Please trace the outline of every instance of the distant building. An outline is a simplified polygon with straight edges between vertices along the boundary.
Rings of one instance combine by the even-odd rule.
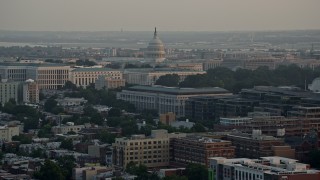
[[[301,179],[316,180],[320,179],[320,171],[310,169],[309,165],[307,164],[298,163],[295,159],[284,158],[282,157],[273,156],[269,157],[262,157],[259,159],[251,159],[243,158],[229,159],[222,157],[215,157],[209,158],[210,163],[209,170],[209,180],[215,180],[213,179],[224,180],[228,180],[232,179],[237,180],[292,180]]]
[[[206,72],[205,71],[183,70],[169,68],[165,68],[153,69],[145,68],[143,69],[128,69],[124,71],[124,79],[125,79],[127,83],[131,84],[144,85],[154,85],[157,80],[162,76],[175,74],[179,76],[181,82],[182,81],[187,77],[187,76],[201,74],[205,74]]]
[[[174,113],[170,112],[164,114],[160,114],[159,118],[160,122],[166,125],[170,125],[172,122],[176,121],[176,115]]]
[[[202,63],[203,69],[205,71],[210,70],[208,69],[213,69],[217,67],[220,67],[223,61],[224,60],[218,59],[215,59],[211,60],[206,60],[206,61]]]
[[[57,126],[53,126],[51,129],[51,131],[55,134],[53,135],[60,134],[67,134],[69,132],[73,132],[78,133],[83,127],[84,129],[84,125],[75,125],[72,123],[70,123],[66,125]]]
[[[313,83],[308,85],[308,89],[312,91],[312,92],[316,92],[316,93],[320,92],[320,78],[318,78],[320,77],[316,78],[311,82]]]
[[[99,76],[95,83],[95,89],[98,89],[99,90],[104,88],[109,89],[115,89],[120,87],[124,87],[125,85],[125,79],[119,79],[108,76],[102,76],[104,75],[100,76]]]
[[[231,141],[232,145],[236,147],[235,152],[236,157],[257,158],[267,156],[280,156],[284,157],[293,158],[295,157],[295,150],[290,147],[291,146],[286,145],[283,139],[277,138],[270,136],[262,135],[261,130],[253,130],[252,134],[238,133],[232,133],[227,135],[227,140]]]
[[[6,103],[11,99],[15,100],[16,103],[21,102],[22,98],[22,83],[20,82],[9,82],[4,80],[3,79],[1,83],[0,81],[0,100],[3,106]]]
[[[70,66],[65,65],[61,64],[53,64],[43,63],[39,64],[29,63],[28,64],[24,63],[0,63],[0,73],[1,79],[6,79],[16,81],[23,82],[29,79],[33,79],[38,83],[39,89],[57,89],[64,86],[65,82],[70,80],[69,74],[70,70]]]
[[[177,117],[185,117],[185,101],[189,98],[195,96],[217,96],[230,95],[231,93],[226,90],[222,88],[215,87],[211,88],[180,88],[157,86],[134,86],[126,90],[122,90],[122,92],[117,93],[117,98],[134,104],[137,110],[150,109],[157,110],[160,115],[166,113],[171,112],[175,113]]]
[[[123,79],[122,76],[122,72],[118,70],[116,70],[105,68],[77,68],[71,71],[71,80],[76,86],[87,87],[89,84],[94,83],[95,83],[99,76],[107,76],[113,79]]]
[[[1,126],[0,129],[0,137],[1,141],[6,141],[10,142],[12,141],[12,137],[14,136],[18,136],[20,134],[19,127],[17,126]]]
[[[126,167],[129,162],[133,162],[139,164],[144,164],[149,168],[160,167],[164,167],[169,165],[169,142],[170,138],[174,137],[178,137],[185,136],[185,134],[168,134],[166,130],[152,130],[151,137],[145,137],[145,135],[132,135],[131,138],[116,138],[115,143],[113,143],[113,159],[114,165],[122,167]]]
[[[188,137],[174,138],[171,140],[170,145],[172,148],[172,155],[171,160],[172,164],[182,165],[184,166],[190,163],[195,163],[204,165],[208,166],[209,164],[208,157],[220,157],[233,158],[235,155],[235,147],[228,141],[223,140],[197,136],[186,136]]]
[[[164,61],[165,59],[165,50],[164,45],[160,39],[159,39],[156,28],[155,29],[153,39],[150,41],[146,51],[144,52],[146,60],[150,60],[156,63],[159,63]]]
[[[26,80],[26,81],[23,85],[23,102],[36,104],[39,103],[39,87],[37,83],[33,80],[29,79],[30,80]]]
[[[62,99],[56,99],[58,105],[65,107],[68,106],[81,106],[85,104],[86,102],[87,104],[87,100],[82,97],[83,98],[72,98],[66,97]]]

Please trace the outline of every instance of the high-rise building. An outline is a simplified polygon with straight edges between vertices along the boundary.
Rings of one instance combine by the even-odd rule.
[[[259,159],[251,159],[243,158],[229,159],[221,157],[213,157],[209,159],[210,163],[209,172],[209,180],[214,180],[212,179],[221,180],[278,180],[299,180],[301,179],[316,180],[320,179],[320,171],[310,169],[310,166],[307,164],[298,163],[295,159],[284,158],[282,157],[273,156],[269,157],[262,157]]]
[[[31,79],[28,79],[23,85],[23,102],[30,103],[35,103],[33,104],[39,103],[39,88],[37,82]]]
[[[133,162],[139,164],[145,164],[148,168],[159,167],[164,167],[169,165],[169,141],[171,137],[178,137],[185,136],[185,134],[168,134],[167,130],[152,130],[151,136],[147,137],[144,135],[132,135],[131,138],[116,138],[115,143],[113,143],[113,159],[114,165],[122,167],[126,167],[127,163]]]
[[[3,105],[9,101],[11,99],[15,100],[15,102],[20,102],[22,98],[22,94],[21,91],[22,87],[22,83],[20,82],[10,82],[3,80],[2,81],[4,82],[0,82],[0,101],[2,104]]]

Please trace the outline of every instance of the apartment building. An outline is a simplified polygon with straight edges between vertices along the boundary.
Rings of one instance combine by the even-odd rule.
[[[208,157],[219,157],[234,158],[235,152],[235,147],[231,145],[231,141],[227,141],[223,140],[199,136],[186,136],[188,137],[177,138],[173,138],[170,143],[171,148],[172,150],[171,155],[172,153],[171,162],[173,164],[182,165],[184,166],[190,163],[195,163],[204,165],[208,166],[209,164]]]
[[[0,82],[0,100],[2,104],[3,105],[11,99],[13,99],[17,102],[20,102],[22,98],[22,94],[21,89],[22,91],[22,86],[21,82],[10,82],[2,80],[2,82]]]
[[[54,126],[51,128],[51,132],[52,131],[54,135],[59,134],[67,134],[69,132],[73,132],[77,133],[86,126],[82,125],[75,125],[72,123],[68,123],[65,125]]]
[[[298,163],[297,160],[275,156],[271,156],[269,157],[262,157],[258,159],[237,158],[233,159],[229,159],[222,157],[213,157],[209,159],[210,163],[209,172],[209,180],[219,179],[220,180],[296,180],[301,179],[316,180],[320,179],[320,171],[310,169],[310,166],[307,164]]]
[[[133,135],[129,138],[124,137],[122,138],[116,138],[115,143],[112,144],[113,148],[113,161],[114,165],[125,168],[129,162],[133,162],[139,164],[144,164],[149,168],[169,166],[169,142],[170,138],[177,137],[182,137],[186,134],[168,134],[167,130],[152,130],[151,136],[147,137],[144,135]]]
[[[226,90],[222,88],[217,87],[203,88],[178,88],[159,86],[133,86],[126,90],[122,90],[122,92],[117,93],[117,98],[122,100],[127,101],[135,105],[136,109],[140,110],[147,109],[151,109],[158,110],[158,113],[161,114],[171,112],[175,113],[177,117],[185,117],[185,101],[189,98],[195,96],[218,96],[231,95],[231,93]]]
[[[71,71],[71,80],[75,85],[83,87],[87,87],[89,84],[94,83],[95,83],[99,76],[107,76],[113,79],[123,79],[122,77],[122,73],[120,70],[116,70],[105,68],[77,68]]]
[[[33,104],[39,103],[39,88],[38,83],[31,79],[27,80],[26,81],[23,85],[23,102],[30,103],[35,103]]]

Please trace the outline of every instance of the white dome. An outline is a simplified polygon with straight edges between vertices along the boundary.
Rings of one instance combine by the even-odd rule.
[[[163,42],[161,41],[157,35],[157,32],[155,27],[154,37],[149,43],[148,48],[147,46],[147,51],[145,53],[145,57],[149,59],[151,59],[157,62],[161,62],[164,61],[165,57],[165,50]]]

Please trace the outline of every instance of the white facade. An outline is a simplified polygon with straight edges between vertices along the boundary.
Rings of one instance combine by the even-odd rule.
[[[12,137],[14,136],[18,136],[20,134],[19,127],[17,126],[1,126],[0,129],[0,137],[1,141],[6,141],[10,142],[12,141]]]
[[[230,95],[229,92],[221,88],[201,88],[197,89],[193,88],[176,88],[157,86],[133,86],[128,90],[124,90],[121,92],[117,93],[117,98],[122,100],[127,101],[135,105],[136,109],[140,110],[147,109],[151,109],[158,110],[158,114],[164,114],[170,112],[175,113],[177,117],[181,117],[185,116],[185,102],[189,97],[196,96],[211,96]]]
[[[204,74],[207,72],[203,71],[198,71],[178,70],[161,70],[141,69],[137,69],[135,70],[126,70],[124,73],[124,79],[125,79],[127,83],[131,84],[144,85],[154,85],[157,80],[162,76],[172,74],[176,74],[180,77],[180,81],[183,81],[187,76],[200,74]]]
[[[71,82],[78,86],[87,87],[89,84],[94,83],[95,83],[99,76],[107,76],[114,79],[122,79],[122,73],[120,70],[116,70],[104,68],[76,68],[78,69],[74,69],[71,73]]]
[[[65,106],[79,106],[84,104],[87,103],[87,102],[88,101],[83,98],[72,98],[66,97],[63,99],[56,99],[56,100],[58,104],[58,105]]]
[[[219,179],[223,178],[225,180],[246,180],[251,179],[260,180],[264,180],[266,175],[273,175],[273,177],[280,177],[286,174],[290,175],[299,174],[317,174],[320,172],[316,170],[309,170],[308,165],[306,164],[299,163],[294,159],[285,158],[281,157],[274,156],[272,157],[263,157],[260,159],[251,159],[243,158],[227,159],[223,157],[213,157],[208,159],[210,163],[209,168],[213,173],[215,175],[215,179]]]
[[[316,78],[311,82],[313,83],[308,85],[308,89],[312,91],[312,92],[316,92],[316,93],[320,92],[320,78]]]

